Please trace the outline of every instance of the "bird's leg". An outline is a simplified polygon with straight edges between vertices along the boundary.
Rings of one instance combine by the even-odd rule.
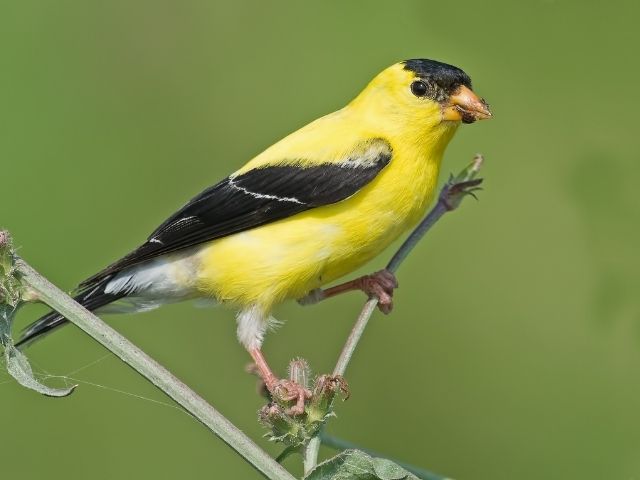
[[[392,300],[394,289],[398,287],[398,283],[396,277],[391,271],[384,269],[369,275],[366,275],[350,281],[324,290],[320,289],[314,290],[298,301],[300,304],[305,305],[316,303],[320,301],[349,291],[360,290],[364,292],[369,296],[377,299],[379,309],[386,314],[392,310],[393,304]]]
[[[238,326],[237,332],[239,341],[246,349],[254,360],[257,372],[263,381],[267,389],[273,398],[287,402],[295,401],[294,405],[286,412],[295,415],[304,413],[305,400],[311,397],[311,392],[304,387],[290,380],[280,379],[275,375],[268,365],[261,350],[261,346],[269,323],[275,321],[269,315],[267,311],[259,305],[252,305],[238,312],[237,320]]]
[[[305,401],[311,397],[311,392],[304,386],[288,379],[279,379],[273,372],[268,365],[260,348],[250,348],[249,352],[254,361],[260,376],[264,382],[267,389],[271,395],[285,401],[296,401],[295,405],[290,408],[286,413],[293,415],[299,415],[304,413],[305,405]]]

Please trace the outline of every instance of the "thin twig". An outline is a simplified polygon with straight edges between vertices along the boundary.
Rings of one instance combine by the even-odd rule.
[[[401,264],[421,239],[445,213],[455,210],[466,195],[471,194],[482,180],[474,180],[483,162],[483,157],[477,154],[472,163],[458,175],[447,182],[441,191],[436,204],[422,221],[414,230],[393,256],[387,265],[386,269],[395,273]],[[344,375],[351,358],[366,327],[378,303],[377,299],[371,298],[364,305],[349,335],[341,352],[333,372],[334,375]],[[317,461],[321,441],[316,441],[317,435],[308,444],[304,454],[305,472],[313,470]]]
[[[58,288],[47,280],[23,260],[18,258],[16,265],[22,276],[23,282],[36,292],[39,298],[79,327],[173,399],[243,457],[249,463],[267,478],[274,480],[294,480],[294,477],[212,406],[153,359]]]

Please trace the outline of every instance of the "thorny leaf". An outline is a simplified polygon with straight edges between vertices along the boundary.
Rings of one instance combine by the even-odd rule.
[[[402,480],[407,478],[407,471],[402,467],[387,459],[381,458],[373,458],[371,463],[375,474],[380,478],[386,480]]]
[[[4,357],[8,373],[23,386],[47,396],[56,397],[63,397],[72,393],[76,386],[60,389],[49,387],[41,383],[35,378],[31,367],[25,355],[14,347],[11,331],[14,316],[22,301],[21,297],[23,290],[18,273],[15,268],[15,257],[12,250],[9,235],[5,232],[0,230],[0,344],[4,349]]]
[[[0,230],[0,305],[5,304],[15,308],[21,300],[22,288],[19,274],[16,270],[15,265],[15,257],[12,248],[10,235],[5,231]]]
[[[359,450],[346,450],[326,461],[319,464],[310,474],[305,477],[305,480],[420,480],[420,478],[406,470],[399,465],[389,460],[381,458],[375,458]]]

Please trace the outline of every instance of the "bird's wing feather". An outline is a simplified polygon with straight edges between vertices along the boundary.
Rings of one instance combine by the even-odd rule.
[[[307,162],[303,159],[287,159],[228,177],[195,197],[154,231],[143,245],[81,284],[80,288],[85,289],[123,269],[158,256],[176,251],[283,219],[307,210],[341,201],[353,195],[374,179],[391,160],[392,150],[388,142],[380,138],[375,138],[358,145],[349,155],[337,162],[325,163]]]

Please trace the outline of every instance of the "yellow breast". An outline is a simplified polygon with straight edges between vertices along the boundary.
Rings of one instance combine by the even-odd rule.
[[[378,254],[400,235],[416,223],[424,213],[436,186],[440,162],[448,137],[444,143],[441,136],[451,137],[453,129],[444,129],[436,136],[421,138],[406,134],[383,132],[362,121],[354,122],[349,111],[342,110],[316,121],[270,148],[239,171],[245,171],[278,158],[304,158],[312,154],[319,163],[342,157],[355,145],[369,138],[385,138],[394,150],[391,161],[373,181],[353,196],[341,202],[307,211],[280,221],[214,241],[204,246],[200,256],[199,288],[222,302],[242,306],[257,304],[266,309],[287,298],[297,298],[360,267]]]

